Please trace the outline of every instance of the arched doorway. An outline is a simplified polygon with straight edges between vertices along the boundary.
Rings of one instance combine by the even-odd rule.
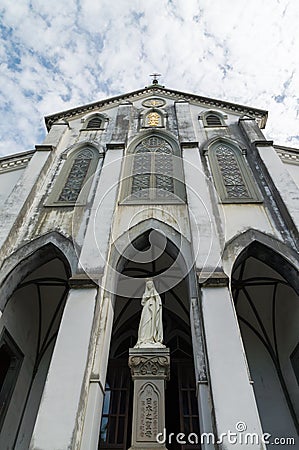
[[[122,289],[118,289],[118,294],[115,299],[114,318],[106,383],[106,390],[103,409],[99,445],[99,449],[128,449],[131,443],[133,385],[128,367],[129,348],[133,348],[136,343],[141,310],[140,300],[144,291],[146,277],[153,277],[156,288],[160,294],[163,306],[163,318],[164,344],[170,348],[171,356],[170,380],[167,384],[165,393],[166,409],[166,426],[167,434],[189,433],[193,432],[199,435],[199,419],[195,385],[195,376],[190,325],[190,304],[188,281],[188,274],[184,274],[179,268],[175,261],[180,261],[178,250],[168,239],[165,246],[160,245],[163,240],[161,236],[155,235],[156,231],[149,230],[134,240],[133,245],[141,259],[127,257],[120,262],[121,272],[119,282],[131,296],[121,296]],[[174,438],[169,448],[180,450],[187,450],[189,446],[178,444]],[[201,446],[191,445],[190,448],[197,449]],[[142,263],[142,253],[145,258]]]
[[[63,254],[55,248],[52,244],[48,244],[30,257],[29,261],[21,261],[14,271],[20,280],[7,300],[0,321],[0,364],[1,368],[0,383],[0,396],[1,400],[0,423],[1,430],[0,437],[0,448],[23,449],[28,449],[52,355],[63,311],[68,290],[69,266]],[[13,271],[8,278],[14,279]]]
[[[292,265],[271,249],[261,244],[254,242],[240,254],[233,268],[231,285],[234,301],[252,380],[258,408],[264,432],[269,433],[274,437],[295,437],[298,432],[299,401],[298,382],[299,374],[298,370],[299,310],[299,298],[296,289],[296,278],[298,274]]]

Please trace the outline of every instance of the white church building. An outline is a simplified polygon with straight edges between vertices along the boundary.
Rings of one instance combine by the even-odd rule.
[[[299,219],[299,150],[275,145],[265,137],[262,131],[266,125],[267,111],[165,88],[155,79],[149,87],[45,117],[47,137],[33,150],[0,158],[0,316],[0,450],[148,450],[159,449],[180,450],[299,449],[299,277],[298,237]],[[148,278],[152,281],[161,308],[160,347],[136,348],[144,306],[141,302]]]

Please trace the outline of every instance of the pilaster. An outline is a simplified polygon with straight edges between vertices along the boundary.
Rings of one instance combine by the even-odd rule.
[[[273,147],[273,143],[271,142],[256,141],[255,144],[258,153],[264,165],[265,170],[270,176],[273,183],[273,187],[277,203],[280,208],[280,211],[291,231],[298,237],[299,223],[299,189],[282,161]]]
[[[115,146],[111,144],[106,153],[92,207],[91,206],[90,216],[80,257],[80,264],[82,268],[88,275],[92,274],[103,273],[105,267],[109,244],[110,234],[112,224],[113,214],[115,209],[117,196],[119,188],[120,180],[121,167],[123,155],[123,147]]]
[[[186,189],[190,220],[190,225],[192,237],[192,242],[195,266],[207,272],[207,276],[218,267],[222,253],[216,222],[221,223],[220,212],[217,205],[213,205],[213,199],[208,185],[209,181],[205,174],[201,158],[199,149],[196,144],[191,147],[183,147],[183,159]]]
[[[6,241],[9,247],[9,243],[6,239],[10,239],[10,251],[15,245],[16,241],[15,234],[20,234],[20,228],[28,211],[31,206],[36,194],[40,188],[44,179],[41,173],[46,170],[51,160],[51,154],[53,150],[53,146],[44,145],[42,146],[38,146],[22,175],[4,204],[0,216],[1,225],[0,236],[0,249]]]
[[[89,347],[97,293],[97,289],[94,287],[70,289],[60,326],[41,402],[30,445],[30,450],[46,450],[75,448],[73,442],[78,426],[77,420],[82,402],[82,388],[88,361]]]
[[[127,139],[128,131],[130,129],[130,125],[132,110],[132,105],[130,102],[126,102],[119,105],[118,108],[115,125],[111,140],[112,143],[120,143],[125,144]]]
[[[242,341],[237,319],[229,289],[227,285],[227,278],[224,274],[220,277],[215,276],[201,285],[201,296],[208,362],[216,431],[218,440],[222,436],[221,448],[228,450],[234,450],[237,444],[232,439],[228,439],[228,433],[234,433],[238,441],[238,449],[249,446],[238,438],[241,431],[240,424],[244,424],[243,431],[256,434],[259,441],[249,447],[253,450],[265,449],[262,439],[262,430],[253,390],[250,380]]]
[[[193,146],[198,144],[195,134],[191,115],[189,102],[185,101],[176,101],[175,104],[175,108],[176,114],[179,133],[179,138],[181,145],[188,145],[193,144]]]

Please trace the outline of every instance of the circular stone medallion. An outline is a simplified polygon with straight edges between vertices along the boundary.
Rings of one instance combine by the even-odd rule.
[[[166,102],[163,99],[159,98],[153,98],[145,100],[142,103],[142,105],[146,107],[155,108],[164,106]]]

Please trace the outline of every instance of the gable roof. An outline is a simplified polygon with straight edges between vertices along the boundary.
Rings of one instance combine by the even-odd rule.
[[[264,128],[266,124],[268,113],[268,111],[229,102],[182,92],[171,89],[167,89],[160,85],[155,84],[141,89],[124,94],[74,108],[53,114],[45,117],[46,126],[48,131],[55,122],[64,119],[71,118],[83,113],[90,112],[109,105],[117,105],[125,101],[129,101],[151,95],[159,95],[177,100],[186,100],[194,104],[223,109],[232,112],[260,119],[260,127]]]

